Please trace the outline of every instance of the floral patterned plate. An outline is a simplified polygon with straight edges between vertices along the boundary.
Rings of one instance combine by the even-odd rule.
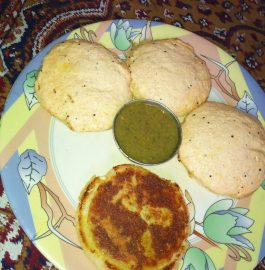
[[[157,39],[177,37],[193,45],[196,52],[206,63],[210,71],[212,80],[212,88],[209,99],[227,103],[255,116],[264,124],[265,112],[265,95],[253,78],[230,56],[221,49],[202,38],[180,28],[159,23],[136,20],[116,20],[92,24],[76,30],[63,36],[49,45],[30,62],[17,79],[7,100],[2,118],[0,134],[0,166],[4,187],[12,207],[24,230],[40,251],[60,269],[96,269],[92,262],[87,259],[79,245],[76,234],[74,217],[79,193],[86,182],[94,175],[103,175],[115,165],[123,163],[131,163],[118,150],[112,136],[112,131],[79,133],[72,132],[64,124],[52,117],[40,107],[34,91],[35,80],[43,58],[55,44],[66,39],[83,39],[101,43],[118,54],[120,58],[125,59],[127,50],[133,45],[148,39]],[[183,165],[175,157],[165,163],[147,168],[163,177],[174,180],[181,186],[191,213],[190,222],[193,229],[188,241],[189,247],[180,264],[180,269],[230,269],[252,269],[265,254],[265,217],[263,208],[265,195],[264,184],[253,195],[241,200],[235,200],[213,194],[190,179]]]

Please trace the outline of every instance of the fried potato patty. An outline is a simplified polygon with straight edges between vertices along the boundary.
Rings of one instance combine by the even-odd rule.
[[[181,190],[177,184],[161,178],[153,173],[139,166],[125,164],[116,166],[103,177],[94,177],[83,189],[81,194],[77,211],[77,215],[78,233],[81,244],[88,256],[95,262],[99,269],[115,269],[119,270],[134,269],[172,269],[186,248],[186,240],[190,232],[188,211]]]

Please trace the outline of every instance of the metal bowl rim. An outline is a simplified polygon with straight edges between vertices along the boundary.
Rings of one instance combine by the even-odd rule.
[[[152,99],[133,99],[128,102],[122,106],[116,114],[113,121],[113,126],[112,128],[114,140],[118,148],[123,155],[131,161],[137,164],[142,165],[150,166],[154,165],[158,165],[164,163],[168,161],[176,155],[179,149],[182,142],[182,129],[181,124],[178,118],[172,110],[167,107],[167,106],[160,102]],[[167,111],[173,118],[175,120],[178,132],[179,139],[174,151],[173,152],[168,158],[162,161],[155,163],[146,163],[136,160],[132,158],[127,154],[126,154],[120,146],[116,138],[115,131],[115,123],[118,116],[124,108],[128,106],[133,103],[149,103],[157,105],[163,108],[163,110]]]

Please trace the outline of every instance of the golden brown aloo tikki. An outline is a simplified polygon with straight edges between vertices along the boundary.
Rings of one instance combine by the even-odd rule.
[[[131,99],[131,93],[129,88],[130,74],[126,65],[122,63],[118,56],[98,43],[93,43],[82,40],[68,40],[54,46],[51,50],[45,57],[36,81],[36,93],[41,105],[53,115],[65,123],[74,131],[99,131],[111,128],[115,115],[120,108]]]
[[[182,144],[179,151],[180,159],[192,176],[199,180],[208,189],[216,193],[233,197],[238,198],[244,197],[253,192],[260,186],[265,177],[265,130],[261,123],[254,117],[231,106],[225,104],[214,102],[206,102],[187,116],[182,126]]]
[[[130,88],[135,98],[143,99],[152,99],[164,104],[174,112],[178,116],[184,116],[204,102],[205,102],[209,94],[211,87],[211,83],[210,74],[204,61],[195,54],[192,46],[176,38],[177,39],[166,39],[143,43],[131,50],[128,63],[131,73],[131,81]]]
[[[116,166],[103,177],[95,177],[84,187],[80,196],[77,212],[78,235],[82,246],[86,253],[96,264],[101,269],[114,269],[118,270],[143,269],[172,269],[183,253],[186,249],[186,240],[190,232],[188,211],[181,190],[177,184],[164,179],[139,166],[125,164]]]

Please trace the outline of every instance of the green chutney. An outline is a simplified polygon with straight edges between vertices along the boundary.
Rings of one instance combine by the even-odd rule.
[[[130,159],[138,163],[147,164],[156,164],[164,162],[173,156],[178,149],[181,139],[181,130],[180,125],[176,117],[167,109],[159,103],[149,100],[137,100],[128,103],[119,111],[114,121],[114,136],[119,147],[124,154]]]

